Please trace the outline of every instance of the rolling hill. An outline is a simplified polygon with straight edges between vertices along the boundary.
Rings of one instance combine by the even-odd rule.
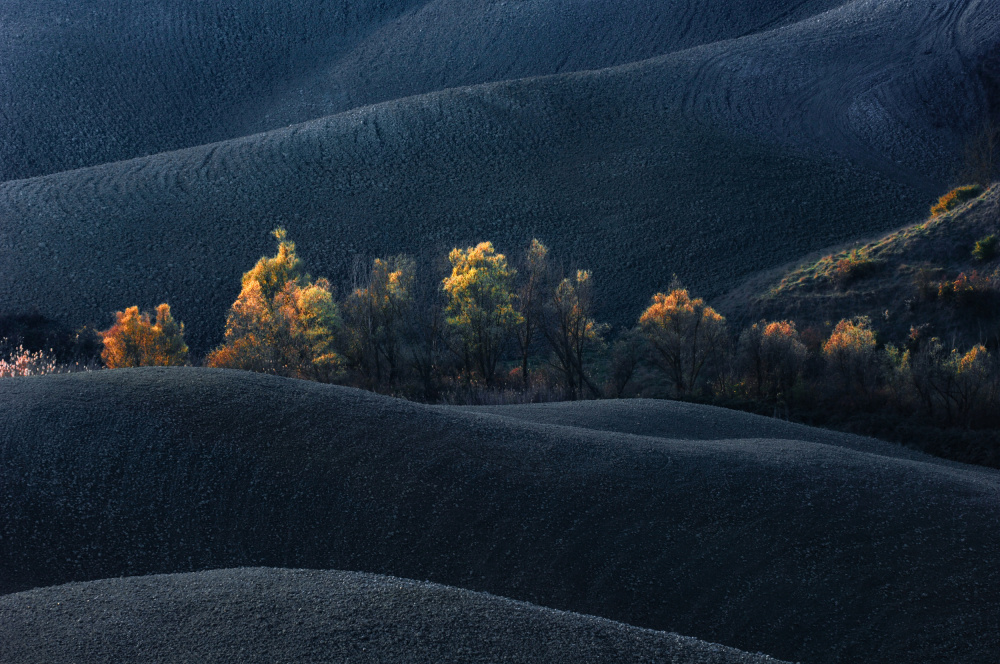
[[[918,217],[954,176],[963,137],[991,108],[996,75],[998,2],[969,0],[953,3],[856,0],[839,4],[803,3],[790,12],[774,3],[741,4],[740,16],[691,3],[646,13],[646,4],[529,2],[483,3],[466,15],[451,4],[377,5],[364,29],[334,22],[354,37],[324,51],[305,34],[302,93],[269,92],[295,57],[253,67],[234,55],[218,56],[240,71],[264,72],[231,95],[231,106],[199,93],[189,112],[172,109],[148,86],[140,93],[153,111],[137,115],[165,132],[137,129],[149,145],[125,137],[114,156],[85,148],[62,164],[14,172],[40,172],[175,147],[190,147],[0,184],[0,299],[4,311],[38,310],[65,323],[107,325],[113,310],[168,301],[188,326],[191,346],[202,353],[219,340],[226,308],[236,294],[239,274],[270,248],[267,232],[280,223],[289,228],[312,272],[345,283],[355,256],[410,252],[432,261],[453,245],[489,239],[511,252],[538,235],[569,265],[591,268],[600,286],[603,317],[615,324],[630,324],[651,293],[666,286],[674,272],[702,294],[718,294],[752,273],[782,264],[822,247],[897,227]],[[337,70],[358,86],[341,105],[308,101],[309,95],[326,95]],[[231,40],[263,58],[271,52],[244,35],[259,35],[252,21],[240,19]],[[321,24],[308,5],[275,14],[275,25]],[[41,136],[11,101],[4,108],[11,127]],[[405,63],[414,83],[393,87],[400,74],[378,64],[380,58]],[[39,137],[34,143],[54,159],[72,153]],[[282,108],[280,129],[244,135],[270,126],[266,109]],[[158,117],[160,112],[199,130],[186,133]],[[133,116],[111,109],[108,122],[131,123]],[[75,100],[81,96],[56,80],[50,88]],[[203,17],[192,23],[221,30],[228,24]],[[8,76],[32,81],[27,65]],[[106,136],[118,130],[86,129],[85,135]],[[110,105],[128,93],[99,95]],[[452,66],[479,58],[480,68]],[[502,52],[476,51],[485,41]],[[485,25],[508,29],[494,38]],[[73,128],[58,131],[75,145]],[[218,75],[237,88],[239,76]],[[13,153],[28,155],[21,138]],[[101,58],[118,47],[96,49]]]
[[[742,36],[818,14],[836,5],[836,0],[809,0],[791,5],[770,0],[745,2],[665,3],[655,0],[609,3],[575,0],[361,0],[255,1],[186,3],[175,0],[127,1],[110,3],[0,2],[0,141],[0,182],[210,143],[278,128],[370,104],[444,89],[524,77],[603,68],[633,62],[698,45]]]
[[[357,573],[256,568],[102,580],[0,596],[0,660],[20,663],[49,662],[71,655],[90,661],[145,662],[329,662],[426,663],[457,662],[671,662],[679,664],[763,664],[777,660],[671,634],[644,629],[435,584]]]
[[[117,576],[256,566],[354,570],[436,582],[675,633],[793,661],[991,661],[1000,645],[994,623],[1000,613],[997,515],[1000,473],[928,457],[880,442],[722,410],[668,402],[584,403],[496,411],[418,405],[351,389],[231,371],[147,368],[0,381],[0,593]]]

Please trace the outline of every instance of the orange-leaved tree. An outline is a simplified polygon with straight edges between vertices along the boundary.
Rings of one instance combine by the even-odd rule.
[[[206,366],[221,368],[232,368],[314,380],[331,380],[339,374],[341,361],[335,349],[336,335],[340,327],[339,310],[333,298],[329,282],[324,279],[312,280],[300,272],[301,262],[296,255],[294,243],[288,240],[286,230],[279,228],[273,232],[278,242],[278,253],[272,257],[262,257],[252,269],[242,276],[242,290],[228,313],[224,343],[206,357]]]
[[[739,339],[738,360],[740,368],[750,392],[758,398],[776,399],[781,395],[787,395],[799,377],[807,356],[807,350],[800,338],[794,322],[786,320],[769,322],[761,320],[742,332]]]
[[[843,319],[837,323],[828,339],[821,348],[829,370],[848,396],[860,396],[865,403],[869,402],[877,386],[880,370],[880,358],[877,352],[876,338],[868,316],[861,316],[851,319]]]
[[[664,370],[678,394],[684,395],[694,390],[705,366],[722,351],[726,340],[725,318],[699,298],[693,300],[686,289],[675,287],[668,293],[654,294],[652,304],[640,315],[639,324],[640,330],[650,347],[650,360]]]
[[[116,312],[116,322],[112,327],[100,333],[104,346],[101,357],[105,365],[110,369],[145,366],[179,366],[187,363],[188,349],[184,341],[184,325],[173,318],[168,304],[164,303],[156,307],[155,320],[151,320],[150,314],[146,312],[140,313],[137,306],[128,308],[123,312]]]

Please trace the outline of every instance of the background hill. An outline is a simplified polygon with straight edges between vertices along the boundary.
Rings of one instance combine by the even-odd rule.
[[[189,3],[172,0],[91,3],[0,2],[0,147],[0,182],[208,143],[283,127],[368,104],[444,89],[493,81],[615,66],[710,42],[738,37],[820,13],[837,4],[836,0],[810,0],[789,6],[772,0],[661,3],[655,0],[607,3],[576,0],[308,0],[291,4],[274,0]]]
[[[538,421],[538,409],[507,409],[502,416],[458,408],[422,406],[351,389],[230,371],[149,368],[0,381],[0,593],[115,576],[249,566],[350,569],[433,581],[687,635],[793,661],[991,661],[1000,645],[997,632],[1000,534],[995,527],[1000,481],[997,471],[947,462],[866,439],[796,427],[764,418],[683,404],[640,402],[606,405],[600,428],[589,428],[586,412],[594,403],[561,406],[566,427]],[[716,422],[716,433],[697,435],[700,417]],[[641,421],[659,421],[659,428],[630,434]],[[678,430],[671,430],[672,408],[678,408]]]
[[[215,662],[376,662],[389,664],[423,662],[673,662],[677,664],[763,664],[777,660],[671,634],[636,628],[602,619],[568,613],[440,585],[358,573],[254,568],[106,580],[48,588],[0,597],[0,659],[25,664],[58,660],[71,653],[82,659],[125,663],[210,661]]]
[[[267,114],[290,121],[402,94],[435,90],[228,141],[0,184],[0,300],[7,311],[38,310],[69,324],[109,324],[112,310],[167,301],[189,328],[192,348],[203,352],[220,338],[225,310],[237,291],[239,274],[269,249],[268,230],[286,224],[313,273],[345,281],[354,255],[406,252],[438,257],[451,246],[488,238],[512,252],[536,234],[569,263],[594,270],[609,322],[631,323],[648,297],[676,273],[698,292],[712,296],[744,277],[837,242],[899,226],[920,215],[956,173],[963,137],[989,112],[996,75],[998,2],[857,1],[837,5],[806,3],[789,13],[774,3],[743,4],[738,16],[693,3],[650,12],[643,2],[610,11],[604,3],[483,3],[467,14],[450,4],[382,5],[367,18],[329,18],[346,37],[320,57],[284,53],[272,64],[239,63],[244,51],[271,58],[257,36],[275,30],[274,40],[295,51],[286,35],[302,23],[323,25],[318,4],[275,13],[266,30],[234,10],[213,23],[210,12],[190,24],[231,35],[232,50],[190,61],[223,62],[250,77],[213,73],[239,91],[191,96],[191,112],[162,103],[156,86],[136,86],[152,111],[144,115],[112,109],[97,114],[151,139],[144,146],[124,137],[114,155],[86,148],[59,164],[10,170],[25,175],[197,143],[268,128]],[[30,127],[61,127],[55,116],[29,113],[11,101],[1,116],[31,140],[16,138],[13,153],[29,155],[28,142],[54,159],[71,154]],[[26,65],[4,72],[32,90],[78,99],[73,85],[31,83],[32,58],[15,58]],[[308,101],[326,95],[338,75],[358,86],[340,106]],[[291,93],[268,92],[290,67],[304,76]],[[100,43],[93,56],[120,61],[122,47]],[[35,13],[8,8],[19,25],[36,25]],[[407,76],[381,66],[379,58],[406,63]],[[179,43],[228,43],[190,37],[180,28]],[[57,131],[74,145],[85,143],[72,128]],[[108,105],[130,97],[125,92],[98,95]],[[305,28],[303,54],[320,49]],[[425,46],[419,26],[438,25]],[[469,87],[446,87],[504,77],[512,79]],[[109,136],[117,129],[86,130],[80,135]],[[182,15],[163,9],[164,25]],[[611,65],[542,77],[520,77]],[[134,34],[161,34],[147,26]],[[447,70],[455,79],[428,73]]]

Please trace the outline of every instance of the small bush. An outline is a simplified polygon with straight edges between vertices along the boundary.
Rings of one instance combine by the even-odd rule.
[[[847,286],[857,280],[874,274],[881,263],[870,258],[858,249],[854,249],[845,256],[837,261],[830,277],[836,285],[842,288]]]
[[[947,280],[940,283],[937,296],[941,300],[960,308],[975,309],[988,307],[992,302],[995,294],[991,281],[974,271],[968,275],[961,273],[952,281]]]
[[[994,234],[990,234],[977,241],[972,252],[973,257],[977,260],[983,262],[987,262],[995,258],[997,254],[998,244],[998,237]]]
[[[931,215],[938,216],[954,209],[964,203],[978,196],[983,192],[983,188],[979,185],[966,185],[952,190],[939,198],[938,202],[931,208]]]

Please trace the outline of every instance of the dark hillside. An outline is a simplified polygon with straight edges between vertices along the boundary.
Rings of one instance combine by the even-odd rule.
[[[837,0],[809,0],[792,6],[773,0],[691,2],[550,0],[500,2],[482,0],[339,0],[205,2],[118,0],[114,2],[40,2],[36,0],[3,0],[0,9],[0,182],[203,144],[283,127],[365,105],[437,90],[506,79],[607,67],[645,59],[691,46],[737,37],[814,15],[838,4]]]
[[[434,584],[365,574],[325,571],[246,568],[197,573],[112,579],[47,588],[0,597],[0,660],[22,664],[50,663],[73,653],[82,659],[123,664],[210,662],[274,663],[339,662],[393,664],[460,662],[464,663],[531,662],[576,664],[586,662],[672,662],[676,664],[777,664],[777,660],[687,638]]]
[[[673,436],[667,419],[656,437],[621,434],[637,419],[663,417],[663,411],[644,403],[617,415],[610,410],[604,431],[540,424],[466,410],[423,406],[344,388],[236,372],[195,369],[144,369],[0,380],[0,592],[115,576],[249,566],[351,569],[433,581],[682,634],[791,660],[892,662],[925,661],[992,662],[999,647],[1000,553],[1000,473],[922,457],[887,454],[884,446],[845,436],[843,445],[773,438],[774,431],[742,417],[722,430],[741,429],[740,439],[685,440],[691,421]]]

